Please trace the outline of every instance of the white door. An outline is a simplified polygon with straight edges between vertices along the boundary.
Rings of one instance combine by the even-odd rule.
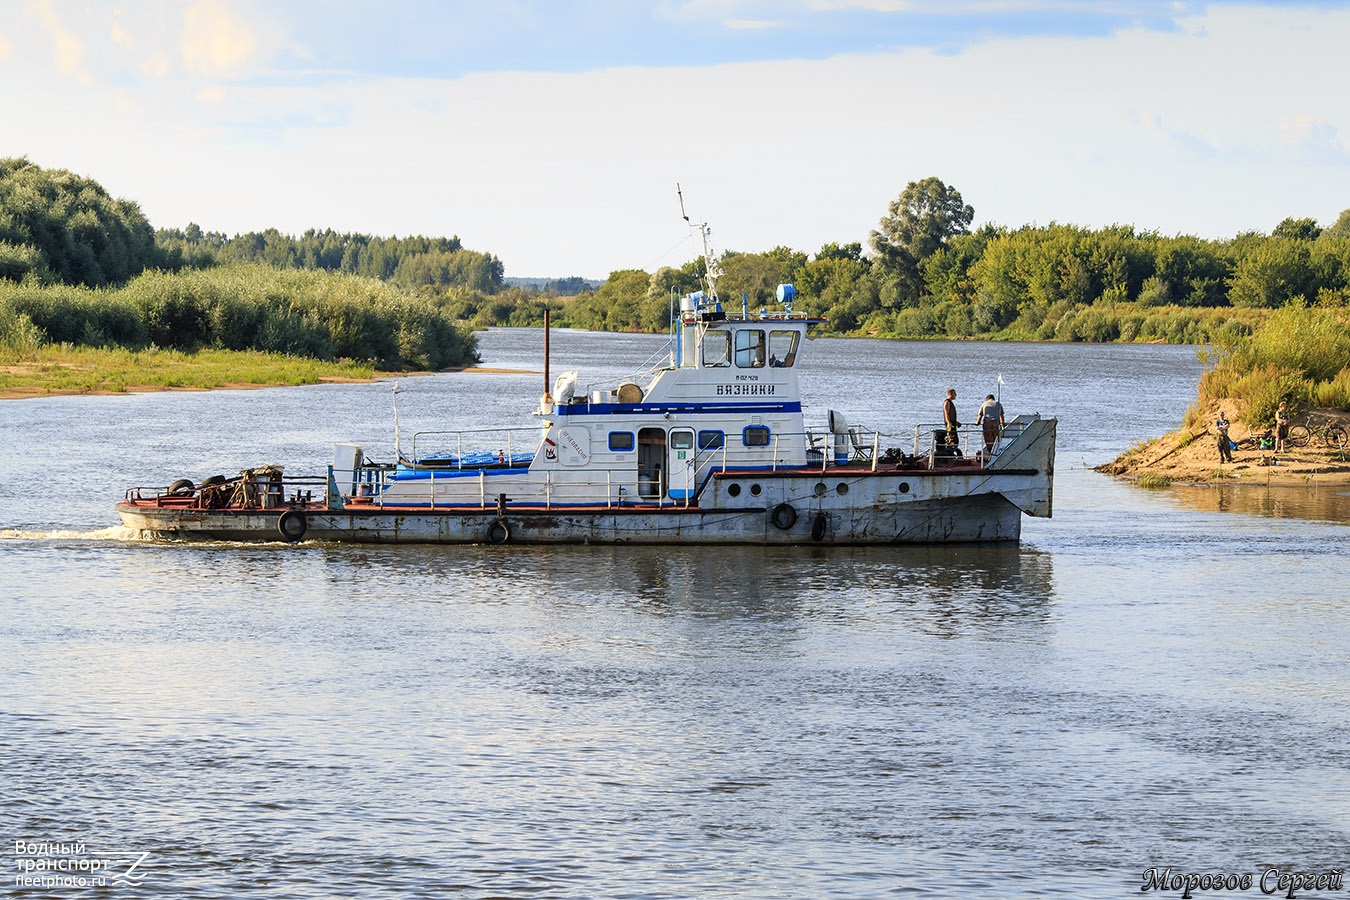
[[[673,429],[669,432],[667,472],[669,496],[673,499],[685,499],[691,497],[695,486],[696,472],[695,435],[692,429]]]

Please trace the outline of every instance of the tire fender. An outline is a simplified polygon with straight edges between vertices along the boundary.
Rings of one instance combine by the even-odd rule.
[[[773,508],[770,517],[772,524],[780,530],[786,531],[792,527],[796,523],[798,516],[797,512],[791,504],[785,502],[779,504]]]
[[[297,510],[287,510],[278,518],[277,527],[284,540],[294,542],[301,540],[307,532],[308,523],[305,515]]]
[[[493,521],[489,527],[486,534],[486,539],[489,544],[498,545],[509,543],[511,539],[511,531],[509,525],[506,520],[500,518]]]
[[[815,542],[819,542],[823,540],[826,534],[828,522],[826,514],[820,511],[813,519],[811,530],[811,539]]]

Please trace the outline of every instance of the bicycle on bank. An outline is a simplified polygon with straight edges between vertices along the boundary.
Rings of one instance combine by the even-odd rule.
[[[1249,433],[1246,437],[1232,441],[1233,449],[1244,450],[1274,450],[1274,434],[1272,429],[1266,429],[1263,433]]]
[[[1292,446],[1305,447],[1315,438],[1321,439],[1327,448],[1344,450],[1350,441],[1350,431],[1330,417],[1311,414],[1303,423],[1290,426],[1287,440]]]

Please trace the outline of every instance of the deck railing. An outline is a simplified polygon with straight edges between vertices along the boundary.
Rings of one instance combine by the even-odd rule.
[[[542,439],[541,429],[536,426],[447,432],[435,431],[418,432],[413,435],[411,458],[399,462],[425,463],[431,461],[445,461],[438,468],[476,469],[495,460],[500,464],[527,465],[528,461],[516,460],[517,452],[523,457],[527,453],[532,460]],[[434,448],[426,447],[431,442]]]
[[[947,428],[942,423],[922,423],[914,426],[913,439],[913,456],[926,457],[930,467],[938,464],[940,460],[951,458],[975,458],[984,466],[999,455],[1006,446],[1014,441],[1024,430],[1025,424],[1018,421],[1011,421],[1001,428],[992,450],[986,457],[983,427],[979,425],[966,425],[957,429],[957,443],[954,453],[945,449]]]

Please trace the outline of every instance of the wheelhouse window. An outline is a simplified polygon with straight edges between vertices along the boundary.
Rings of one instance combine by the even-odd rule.
[[[769,366],[774,367],[790,367],[794,365],[800,337],[800,332],[795,330],[775,330],[770,332],[769,339]]]
[[[705,333],[702,342],[702,366],[707,367],[725,367],[730,365],[730,343],[731,337],[729,332],[720,330],[710,330]]]
[[[633,432],[610,432],[608,436],[608,446],[610,451],[617,452],[623,452],[632,451],[635,446],[635,438]]]
[[[743,432],[743,442],[745,446],[750,447],[767,446],[770,442],[770,430],[767,426],[759,425],[746,426]]]
[[[741,329],[736,332],[736,366],[743,368],[756,368],[765,366],[765,332],[759,329]]]
[[[713,450],[723,448],[725,437],[723,430],[700,430],[698,433],[698,446],[700,450]]]

